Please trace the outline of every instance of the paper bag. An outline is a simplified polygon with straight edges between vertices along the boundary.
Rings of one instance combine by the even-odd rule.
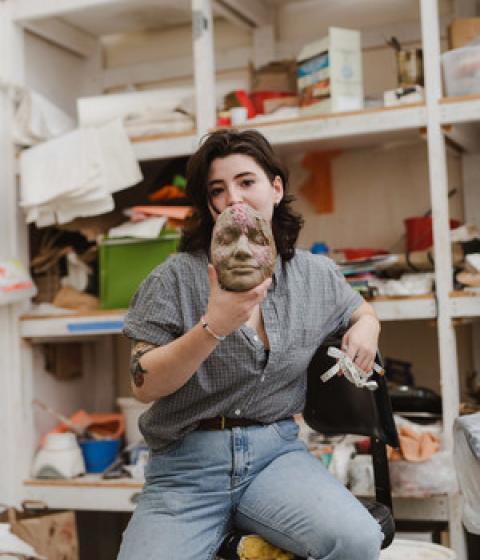
[[[75,515],[74,511],[52,512],[42,502],[22,502],[23,511],[10,507],[0,514],[0,522],[11,523],[11,532],[33,547],[39,555],[51,560],[79,560],[78,540]]]

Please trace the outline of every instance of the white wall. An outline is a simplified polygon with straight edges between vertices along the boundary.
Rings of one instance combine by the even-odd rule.
[[[26,81],[29,86],[46,97],[71,116],[76,118],[76,98],[82,93],[84,81],[83,71],[86,63],[84,59],[72,53],[54,45],[32,34],[27,32],[25,43],[26,71]]]

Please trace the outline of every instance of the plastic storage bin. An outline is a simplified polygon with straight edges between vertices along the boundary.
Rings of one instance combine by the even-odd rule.
[[[139,285],[152,270],[172,253],[176,251],[180,235],[176,233],[165,233],[158,238],[153,240],[123,239],[104,239],[99,246],[100,303],[103,309],[112,309],[127,308],[132,297]]]
[[[448,51],[442,54],[446,93],[449,96],[461,96],[480,93],[480,44],[478,44]]]
[[[431,216],[425,216],[421,217],[413,217],[405,219],[404,221],[406,229],[406,248],[408,252],[425,250],[430,248],[433,244],[432,219]],[[461,224],[457,220],[449,219],[450,229],[455,229]]]

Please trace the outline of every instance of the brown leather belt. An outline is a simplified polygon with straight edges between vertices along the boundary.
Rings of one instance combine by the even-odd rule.
[[[216,417],[201,419],[197,427],[198,430],[217,430],[230,429],[236,427],[245,427],[257,425],[265,425],[260,421],[243,418],[229,418],[222,416],[218,416]]]

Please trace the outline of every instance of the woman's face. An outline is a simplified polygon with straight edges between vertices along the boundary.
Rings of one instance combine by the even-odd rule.
[[[272,275],[275,266],[276,250],[270,223],[250,206],[244,203],[238,203],[228,207],[219,215],[212,232],[211,253],[212,263],[217,272],[219,282],[223,289],[233,291],[246,291],[258,285]]]
[[[208,178],[208,184],[209,208],[214,221],[216,221],[218,217],[227,207],[240,203],[244,203],[254,209],[267,221],[271,222],[274,206],[283,198],[283,186],[281,178],[277,176],[272,182],[263,170],[252,157],[241,154],[234,154],[221,158],[216,158],[211,162]]]

